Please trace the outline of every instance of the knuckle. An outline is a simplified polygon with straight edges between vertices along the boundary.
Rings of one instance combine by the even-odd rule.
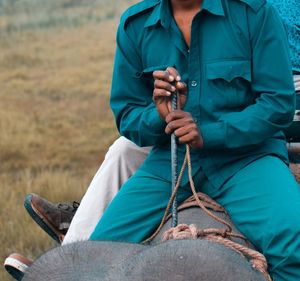
[[[172,111],[169,116],[170,116],[171,119],[173,119],[176,113],[176,111]]]
[[[173,121],[174,117],[173,112],[172,112],[170,113],[169,113],[168,117],[168,121],[167,122],[169,123]]]
[[[193,138],[196,138],[197,136],[198,135],[196,131],[192,131],[194,132],[192,134]]]
[[[192,124],[192,119],[188,116],[187,115],[184,119],[185,122],[191,126]]]
[[[179,91],[182,92],[183,87],[183,83],[181,82],[176,82],[176,86]]]

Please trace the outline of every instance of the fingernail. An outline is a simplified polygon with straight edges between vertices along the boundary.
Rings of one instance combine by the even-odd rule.
[[[169,97],[171,94],[171,92],[167,91],[166,93]]]
[[[171,89],[173,92],[177,89],[173,86],[172,85]]]
[[[169,80],[172,81],[174,80],[174,77],[173,76],[169,76]]]
[[[178,75],[176,78],[177,81],[180,81],[181,79],[182,78]]]

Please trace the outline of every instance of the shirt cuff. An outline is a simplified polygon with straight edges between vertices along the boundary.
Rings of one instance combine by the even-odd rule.
[[[223,148],[225,147],[225,135],[224,124],[220,123],[213,123],[215,124],[211,124],[200,126],[200,132],[202,136],[203,140],[203,149]]]
[[[151,128],[154,133],[156,133],[160,134],[165,131],[166,123],[166,122],[161,119],[159,114],[155,106],[154,109],[153,107],[149,113],[150,114],[145,115],[145,116],[147,120],[145,120],[150,128]]]

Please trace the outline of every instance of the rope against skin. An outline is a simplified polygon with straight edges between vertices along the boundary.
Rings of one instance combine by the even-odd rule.
[[[163,235],[162,241],[185,239],[196,239],[201,238],[209,240],[225,246],[233,250],[249,259],[253,268],[261,272],[267,281],[272,281],[272,280],[267,270],[267,261],[263,254],[230,240],[231,237],[241,238],[247,242],[247,239],[242,235],[232,232],[232,228],[231,224],[217,216],[207,209],[208,206],[213,210],[224,212],[226,213],[225,209],[212,200],[211,198],[204,194],[197,194],[192,175],[192,171],[189,145],[186,145],[186,155],[178,179],[177,183],[169,201],[160,225],[154,233],[149,238],[142,242],[144,244],[154,239],[162,228],[167,220],[170,208],[178,190],[186,165],[188,165],[188,174],[191,188],[193,195],[184,202],[190,205],[192,197],[196,201],[198,206],[210,217],[227,227],[227,229],[218,229],[214,228],[202,229],[198,229],[196,225],[192,224],[191,225],[181,224],[166,231]]]

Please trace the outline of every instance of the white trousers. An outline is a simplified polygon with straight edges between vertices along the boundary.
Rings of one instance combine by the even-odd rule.
[[[111,145],[102,164],[97,172],[88,188],[72,221],[69,229],[63,241],[63,245],[78,241],[88,240],[90,236],[107,207],[125,181],[138,169],[146,158],[152,147],[147,147],[143,148],[139,147],[124,137],[120,137]]]

